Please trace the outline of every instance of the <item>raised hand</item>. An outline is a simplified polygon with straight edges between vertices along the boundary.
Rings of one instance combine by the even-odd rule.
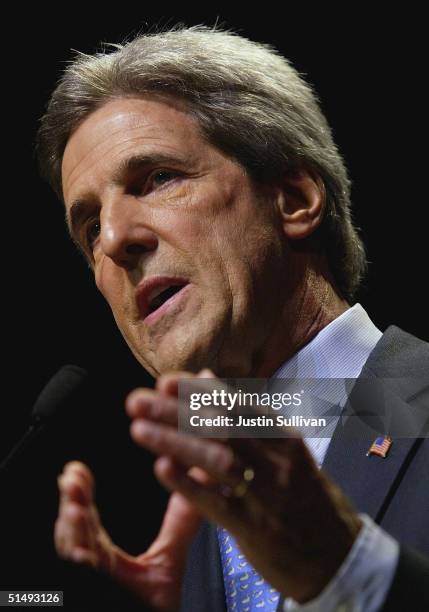
[[[211,440],[183,434],[177,430],[178,401],[173,397],[183,373],[172,373],[159,377],[156,390],[144,389],[135,390],[127,399],[127,412],[132,419],[131,434],[136,443],[160,456],[154,466],[157,477],[169,490],[179,492],[196,508],[210,520],[225,527],[233,534],[245,556],[260,574],[279,592],[300,602],[306,602],[318,596],[337,571],[351,548],[361,527],[360,519],[345,496],[315,464],[302,438],[280,438]],[[189,470],[195,465],[207,475],[207,480],[196,479]],[[250,484],[244,482],[244,477],[249,468],[252,475]]]
[[[60,495],[60,505],[58,518],[55,527],[55,544],[58,554],[63,558],[79,563],[83,563],[107,574],[123,586],[133,592],[152,608],[161,612],[176,611],[179,606],[181,584],[189,545],[201,521],[201,517],[197,509],[179,493],[173,493],[170,498],[159,534],[148,550],[137,557],[131,556],[114,544],[102,524],[94,499],[94,478],[89,468],[81,462],[75,461],[67,464],[58,480]],[[204,482],[206,476],[196,469],[191,471],[193,478]]]

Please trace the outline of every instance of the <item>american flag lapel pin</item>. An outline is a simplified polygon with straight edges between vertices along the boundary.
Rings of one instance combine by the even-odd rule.
[[[374,441],[366,454],[366,456],[372,455],[376,455],[385,458],[389,451],[391,447],[392,443],[392,438],[389,436],[379,436]]]

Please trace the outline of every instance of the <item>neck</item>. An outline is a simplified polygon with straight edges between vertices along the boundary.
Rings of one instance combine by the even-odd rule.
[[[284,306],[260,349],[254,356],[250,376],[268,378],[284,363],[310,341],[325,327],[349,308],[349,304],[338,294],[324,261],[317,257],[313,262],[310,256],[302,276],[303,280],[284,302]]]

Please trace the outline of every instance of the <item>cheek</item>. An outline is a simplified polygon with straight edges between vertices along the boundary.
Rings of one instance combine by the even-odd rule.
[[[107,301],[107,297],[105,291],[108,286],[108,280],[106,277],[106,271],[103,259],[96,259],[94,267],[94,273],[95,283],[97,288],[105,298]]]
[[[114,270],[115,266],[104,257],[100,261],[96,261],[95,266],[95,282],[98,289],[114,312],[120,303],[120,299],[124,294],[122,290],[122,285],[118,273]]]

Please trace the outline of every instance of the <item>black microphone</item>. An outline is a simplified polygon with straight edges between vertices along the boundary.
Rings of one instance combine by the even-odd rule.
[[[28,446],[52,421],[66,410],[81,391],[87,379],[87,372],[83,369],[75,365],[65,365],[52,377],[43,389],[36,400],[31,415],[31,422],[26,432],[14,447],[0,465],[0,474],[7,472],[12,464],[23,452]]]

